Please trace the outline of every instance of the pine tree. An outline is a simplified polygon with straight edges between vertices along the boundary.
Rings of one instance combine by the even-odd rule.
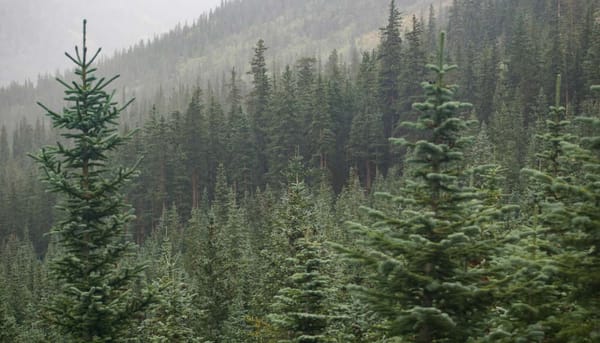
[[[19,331],[14,317],[8,313],[7,305],[6,307],[4,297],[1,297],[0,308],[0,342],[5,343],[17,342],[18,333]]]
[[[9,305],[9,287],[14,287],[15,285],[9,283],[5,275],[6,272],[0,264],[0,342],[5,343],[15,342],[19,332],[16,320],[10,310]],[[3,261],[6,257],[5,254],[2,254]]]
[[[0,163],[3,165],[8,162],[9,156],[8,136],[7,131],[5,125],[2,125],[0,129]]]
[[[251,191],[253,187],[252,173],[256,168],[256,162],[255,158],[256,154],[253,134],[250,121],[246,113],[243,112],[241,104],[241,94],[238,86],[238,82],[235,69],[232,69],[229,87],[229,102],[230,106],[227,126],[229,129],[227,150],[229,154],[228,162],[226,165],[231,174],[232,183],[235,185],[238,194]]]
[[[426,43],[427,49],[425,50],[432,52],[437,50],[437,39],[436,35],[438,30],[437,27],[437,20],[433,2],[429,7],[429,11],[427,24],[426,37]]]
[[[328,106],[325,86],[321,75],[319,74],[314,92],[315,96],[315,107],[312,115],[309,132],[311,146],[310,151],[314,159],[318,161],[313,164],[318,166],[320,170],[328,169],[331,156],[335,154],[335,139],[334,126]]]
[[[184,126],[182,136],[186,169],[190,182],[191,198],[192,208],[198,208],[200,201],[200,193],[208,184],[208,171],[207,167],[208,155],[206,116],[202,99],[202,92],[199,88],[195,88],[192,98],[185,113],[184,120]]]
[[[156,278],[151,285],[156,295],[156,302],[149,307],[145,318],[139,327],[140,333],[140,342],[154,342],[158,343],[175,342],[201,342],[192,329],[192,323],[197,321],[199,316],[195,309],[193,302],[194,295],[184,273],[179,265],[179,259],[180,255],[173,252],[172,244],[169,239],[167,232],[163,235],[158,235],[162,240]],[[168,229],[168,226],[163,229]]]
[[[317,61],[315,58],[310,58],[306,57],[298,60],[295,65],[296,77],[296,98],[298,117],[300,125],[299,132],[302,137],[309,134],[312,122],[313,116],[316,111],[319,94],[316,93],[316,70],[315,65]],[[299,149],[307,160],[311,157],[311,143],[306,139],[301,139]],[[324,93],[319,96],[324,96]]]
[[[269,126],[268,110],[270,105],[271,85],[267,71],[265,57],[266,47],[264,42],[261,38],[254,49],[255,53],[251,62],[251,72],[253,79],[253,88],[249,96],[248,107],[251,125],[254,135],[254,140],[256,144],[257,162],[257,168],[254,174],[254,183],[261,185],[264,175],[268,170],[268,163],[266,153],[268,143],[267,138],[267,130]]]
[[[400,94],[400,87],[399,83],[402,67],[401,45],[402,41],[400,34],[401,22],[401,18],[400,13],[395,4],[395,0],[391,0],[389,10],[388,24],[381,31],[381,41],[379,49],[378,57],[380,61],[379,76],[380,103],[383,116],[384,132],[386,138],[391,137],[394,129],[398,121],[398,101]]]
[[[426,61],[426,53],[423,47],[423,25],[414,14],[411,21],[411,30],[406,35],[406,39],[408,46],[404,54],[404,63],[402,75],[401,93],[404,98],[399,109],[404,113],[401,113],[403,120],[409,120],[407,114],[411,109],[411,104],[421,95],[418,80],[424,79],[426,70],[423,66]]]
[[[358,114],[354,116],[350,130],[348,145],[347,149],[350,160],[362,179],[364,184],[369,188],[376,175],[376,170],[381,167],[387,149],[387,145],[384,136],[384,125],[381,112],[379,113],[376,94],[377,90],[377,81],[375,52],[370,54],[364,52],[357,81],[358,89]]]
[[[437,63],[426,67],[437,76],[434,83],[423,82],[426,101],[412,106],[421,113],[417,122],[406,122],[401,125],[418,130],[425,139],[411,143],[398,138],[396,142],[414,149],[413,158],[407,162],[413,165],[415,176],[405,181],[397,196],[381,194],[397,207],[395,211],[367,209],[374,224],[351,223],[351,227],[362,237],[358,248],[340,248],[346,256],[359,263],[368,271],[366,284],[356,286],[359,292],[371,308],[385,319],[383,327],[388,337],[397,337],[418,342],[451,341],[463,341],[482,334],[486,307],[492,299],[484,287],[486,282],[486,258],[491,251],[490,236],[481,223],[485,222],[476,191],[464,185],[466,174],[463,168],[463,156],[466,140],[462,135],[467,123],[460,117],[459,111],[471,105],[452,100],[457,87],[446,85],[444,77],[456,67],[445,64],[444,33],[441,34]]]
[[[552,306],[553,311],[540,319],[546,339],[552,341],[594,341],[600,334],[597,315],[599,306],[598,295],[595,289],[600,283],[597,276],[599,239],[596,232],[600,221],[598,206],[598,188],[596,183],[599,167],[597,130],[599,126],[597,118],[577,118],[580,123],[594,129],[589,137],[576,136],[568,132],[573,123],[566,119],[566,108],[560,105],[560,74],[557,80],[555,105],[550,107],[549,117],[546,122],[547,130],[538,136],[544,144],[544,149],[537,155],[540,159],[540,170],[524,169],[524,174],[529,177],[535,203],[535,218],[538,222],[538,230],[541,236],[549,242],[544,248],[556,266],[554,272],[559,279],[556,283],[561,296],[557,305]]]
[[[212,200],[215,197],[213,185],[215,184],[217,177],[218,169],[224,161],[225,155],[225,147],[226,131],[225,116],[221,105],[214,94],[210,94],[209,100],[209,104],[207,112],[207,162],[208,176],[209,196]]]
[[[530,180],[530,189],[520,200],[522,217],[512,216],[516,219],[504,218],[497,218],[495,225],[503,226],[497,231],[503,233],[503,243],[501,253],[497,254],[491,264],[496,273],[491,279],[496,299],[493,314],[489,321],[490,329],[485,341],[497,342],[532,341],[548,341],[557,332],[555,317],[567,308],[564,295],[569,291],[569,286],[561,280],[560,264],[555,255],[561,250],[557,241],[549,238],[540,217],[540,202],[543,197]],[[543,132],[541,128],[537,140],[543,144]],[[550,112],[565,110],[557,105]]]
[[[145,184],[151,185],[144,190],[145,213],[141,213],[140,218],[153,227],[162,214],[163,210],[169,202],[168,192],[169,176],[169,160],[172,156],[171,145],[169,141],[169,123],[164,116],[158,117],[154,106],[151,115],[143,130],[143,143],[142,153],[145,155],[142,166],[146,172],[142,174],[140,181]],[[137,239],[143,240],[144,236],[150,232],[137,232]]]
[[[498,50],[495,44],[490,48],[484,49],[480,56],[479,69],[477,74],[476,89],[476,97],[478,100],[476,104],[478,119],[489,124],[491,114],[493,113],[494,97],[496,89],[496,85],[498,78]]]
[[[126,225],[134,218],[119,191],[127,181],[137,174],[134,168],[112,168],[107,154],[124,143],[128,137],[119,135],[115,124],[124,107],[118,107],[113,98],[105,89],[117,76],[107,80],[93,75],[96,70],[92,65],[101,50],[89,58],[86,42],[86,23],[84,19],[82,51],[76,48],[76,57],[67,54],[70,60],[75,63],[78,80],[70,85],[59,80],[65,88],[66,100],[70,105],[59,114],[40,104],[47,112],[55,128],[64,129],[62,135],[72,144],[44,148],[35,158],[43,173],[43,180],[48,186],[50,191],[63,195],[65,199],[59,208],[63,211],[63,217],[51,231],[63,253],[52,262],[51,271],[59,286],[46,309],[46,319],[61,330],[68,338],[75,341],[96,342],[117,341],[128,337],[134,319],[148,304],[149,298],[139,296],[134,288],[143,269],[142,265],[128,263],[126,259],[133,253],[133,246],[126,234]]]
[[[269,319],[279,331],[281,336],[278,342],[309,343],[332,342],[332,338],[327,336],[327,328],[332,317],[328,312],[328,299],[332,294],[331,281],[324,272],[324,268],[327,261],[323,256],[322,247],[307,236],[296,241],[297,253],[290,261],[293,265],[293,274],[289,277],[288,286],[281,289],[277,292],[273,306],[273,313],[269,315]]]
[[[270,134],[271,139],[269,143],[269,174],[270,184],[278,186],[282,180],[282,174],[286,167],[289,159],[297,152],[304,155],[304,152],[298,151],[303,142],[302,121],[298,114],[298,103],[296,95],[296,86],[292,71],[288,65],[285,70],[280,81],[279,86],[272,103],[272,120]]]

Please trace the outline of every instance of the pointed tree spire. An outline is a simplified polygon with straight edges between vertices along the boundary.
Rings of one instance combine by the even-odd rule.
[[[65,54],[76,66],[75,73],[79,78],[70,84],[58,79],[65,88],[65,101],[69,104],[60,112],[56,112],[40,104],[47,112],[55,128],[63,130],[61,135],[68,143],[44,148],[34,157],[42,172],[42,179],[48,186],[49,191],[60,194],[64,200],[58,208],[63,212],[62,218],[51,231],[62,253],[51,262],[51,273],[59,287],[47,305],[45,313],[46,319],[68,337],[76,341],[95,342],[114,341],[128,336],[133,321],[148,303],[148,299],[138,296],[133,289],[144,266],[133,263],[125,263],[125,259],[134,254],[134,247],[126,233],[127,225],[134,217],[120,190],[137,173],[135,168],[113,167],[108,155],[127,141],[133,132],[127,136],[120,135],[116,124],[120,114],[131,101],[121,107],[113,100],[114,92],[108,94],[105,90],[117,76],[108,79],[95,77],[96,68],[91,66],[100,53],[100,49],[89,59],[86,41],[86,20],[83,21],[83,49],[75,48],[75,57]]]

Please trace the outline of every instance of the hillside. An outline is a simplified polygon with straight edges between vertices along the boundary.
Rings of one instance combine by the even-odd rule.
[[[115,0],[93,1],[61,0],[2,0],[0,12],[0,86],[7,86],[12,81],[35,80],[37,75],[64,69],[70,67],[62,52],[70,50],[80,39],[81,19],[85,18],[94,25],[95,30],[89,34],[88,40],[92,49],[101,44],[105,55],[110,57],[116,50],[126,48],[139,40],[151,38],[157,34],[168,32],[178,23],[191,23],[203,13],[219,4],[220,0],[191,1],[187,0],[173,0],[166,2],[162,0],[131,0],[125,1]]]
[[[216,89],[224,74],[234,67],[244,76],[253,52],[253,47],[258,39],[264,39],[269,49],[267,54],[269,63],[277,62],[281,68],[287,63],[293,63],[298,57],[309,56],[324,57],[333,49],[338,49],[342,56],[350,57],[362,50],[369,50],[375,47],[379,38],[378,30],[381,25],[381,18],[385,18],[388,5],[388,0],[315,0],[305,1],[283,0],[233,0],[224,3],[212,13],[203,15],[192,25],[176,27],[168,33],[149,41],[142,41],[111,56],[103,55],[100,71],[106,75],[117,73],[123,75],[116,86],[125,90],[122,95],[137,97],[139,106],[146,103],[157,104],[160,110],[172,110],[180,108],[188,101],[163,104],[158,93],[168,99],[172,90],[182,86],[205,85],[210,81]],[[30,83],[0,88],[0,123],[12,128],[16,122],[25,118],[31,122],[40,117],[35,101],[41,101],[52,106],[59,106],[60,90],[52,76],[46,75],[39,78],[36,85]],[[420,11],[428,6],[429,1],[401,0],[397,4],[404,13]],[[90,22],[89,32],[103,29]],[[73,45],[79,43],[74,39]],[[53,54],[59,56],[61,52]]]

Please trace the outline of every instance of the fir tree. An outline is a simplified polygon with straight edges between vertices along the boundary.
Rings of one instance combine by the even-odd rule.
[[[84,19],[82,51],[76,48],[76,57],[66,54],[75,64],[78,81],[69,84],[59,80],[65,88],[66,100],[70,105],[59,114],[40,104],[47,112],[55,128],[64,129],[62,135],[72,144],[44,148],[35,158],[43,172],[43,180],[49,187],[50,191],[63,195],[65,199],[59,207],[64,215],[51,232],[62,252],[52,263],[51,272],[59,286],[46,309],[46,319],[61,330],[70,339],[75,341],[96,342],[117,341],[128,337],[133,321],[141,310],[147,306],[149,299],[138,295],[134,287],[143,269],[143,265],[129,264],[126,259],[133,253],[133,246],[126,234],[126,226],[133,218],[130,208],[125,203],[119,191],[124,184],[136,174],[135,168],[113,168],[110,164],[108,154],[124,143],[128,137],[119,135],[115,126],[118,118],[124,107],[118,107],[113,98],[105,89],[117,76],[107,80],[93,75],[96,70],[92,65],[101,50],[89,58],[86,42],[86,22]]]
[[[267,130],[269,126],[268,111],[270,103],[271,85],[267,71],[265,57],[266,47],[264,42],[261,38],[254,49],[255,53],[251,61],[251,72],[253,79],[253,88],[249,96],[248,107],[251,125],[254,135],[254,140],[256,144],[257,162],[257,169],[255,170],[254,179],[255,184],[261,184],[263,180],[264,175],[268,170],[268,163],[266,154],[266,150],[268,145],[267,136]]]
[[[182,135],[185,158],[185,164],[190,182],[191,198],[192,208],[198,208],[200,201],[200,193],[208,184],[208,167],[207,163],[208,159],[207,138],[208,134],[204,106],[202,102],[202,91],[196,87],[184,117],[184,126]]]
[[[400,35],[401,19],[400,13],[396,6],[395,0],[391,0],[389,10],[388,22],[386,26],[381,29],[381,40],[378,57],[380,62],[379,75],[379,85],[381,110],[383,114],[384,132],[386,138],[392,136],[393,130],[398,120],[398,101],[400,94],[400,87],[399,83],[402,67],[402,63],[401,48],[402,40]]]
[[[154,342],[158,343],[175,342],[201,342],[192,329],[192,324],[199,319],[193,303],[194,295],[186,281],[186,276],[179,265],[179,254],[173,253],[171,243],[168,237],[168,233],[163,233],[162,238],[156,278],[151,286],[156,294],[156,302],[149,307],[145,318],[139,328],[141,337],[140,342]],[[168,225],[164,229],[168,229]]]
[[[246,113],[243,112],[241,104],[241,94],[239,88],[235,69],[232,69],[228,95],[230,106],[228,118],[228,126],[229,130],[227,151],[229,155],[227,166],[231,174],[232,182],[235,186],[239,194],[252,190],[252,173],[256,168],[256,161],[254,157],[256,156],[253,134],[250,121]]]
[[[310,151],[314,159],[318,161],[314,164],[318,166],[320,170],[324,170],[328,168],[329,160],[335,152],[335,136],[332,118],[328,106],[326,95],[326,90],[321,75],[319,75],[316,84],[314,93],[316,98],[309,129],[309,133],[311,145]]]
[[[368,270],[368,282],[356,288],[372,309],[386,319],[383,327],[388,337],[394,336],[418,342],[451,341],[463,341],[482,334],[486,305],[491,299],[484,287],[486,282],[486,258],[491,248],[489,234],[481,224],[486,219],[476,217],[482,214],[475,190],[464,186],[465,173],[462,163],[466,140],[462,135],[467,123],[459,116],[459,111],[471,105],[452,100],[457,87],[445,85],[445,75],[457,67],[445,64],[444,34],[441,34],[437,64],[427,66],[437,77],[434,83],[423,83],[426,99],[424,103],[416,103],[412,106],[421,113],[417,122],[407,122],[402,125],[418,130],[425,139],[410,143],[400,138],[395,142],[414,148],[413,157],[409,162],[414,168],[414,177],[407,180],[397,196],[380,194],[396,205],[396,211],[367,210],[375,224],[369,225],[354,223],[350,226],[362,236],[360,248],[341,248],[345,255],[358,262]]]
[[[2,125],[0,129],[0,163],[3,165],[8,162],[9,157],[9,153],[8,136],[7,131],[5,125]]]
[[[277,292],[273,306],[273,313],[268,316],[275,327],[282,333],[278,342],[310,343],[332,342],[331,338],[327,334],[327,327],[332,317],[328,312],[328,299],[331,295],[331,281],[324,272],[324,268],[326,261],[323,257],[322,249],[318,243],[312,241],[307,236],[296,241],[297,253],[290,261],[293,265],[293,274],[289,277],[288,286],[281,289]]]
[[[598,123],[597,118],[577,118],[581,123],[595,130],[589,137],[576,136],[569,133],[569,129],[572,124],[566,117],[566,108],[560,104],[560,74],[557,80],[555,105],[550,107],[549,117],[546,122],[547,130],[538,136],[545,145],[540,154],[540,170],[524,169],[523,173],[529,177],[535,203],[535,217],[538,222],[538,230],[541,236],[549,242],[544,249],[550,255],[556,266],[554,273],[560,278],[556,283],[562,297],[558,303],[552,307],[553,311],[541,320],[544,338],[551,341],[593,341],[600,336],[597,313],[599,306],[597,291],[593,290],[600,284],[597,278],[599,241],[597,231],[599,221],[597,176],[599,168],[597,135]]]
[[[298,115],[298,103],[296,93],[296,83],[291,70],[287,65],[280,82],[279,87],[275,95],[272,106],[272,119],[269,148],[269,176],[271,185],[279,185],[288,161],[291,156],[303,145],[303,134],[301,130],[302,124],[302,119]],[[297,152],[302,154],[305,152]]]
[[[9,285],[4,275],[4,267],[0,271],[0,342],[5,343],[15,342],[17,338],[19,330],[16,321],[9,308],[8,296],[7,292]]]

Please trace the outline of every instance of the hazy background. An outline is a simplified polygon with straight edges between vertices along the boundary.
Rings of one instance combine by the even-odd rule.
[[[72,51],[75,44],[80,45],[81,37],[82,18],[88,18],[88,38],[90,48],[102,47],[104,58],[111,57],[115,50],[126,48],[142,39],[152,38],[154,35],[166,32],[179,23],[191,23],[203,13],[217,6],[223,0],[104,0],[100,1],[80,0],[0,0],[0,86],[4,86],[13,81],[23,82],[27,79],[35,82],[39,74],[52,73],[58,69],[63,69],[70,65],[64,55],[64,51]]]

